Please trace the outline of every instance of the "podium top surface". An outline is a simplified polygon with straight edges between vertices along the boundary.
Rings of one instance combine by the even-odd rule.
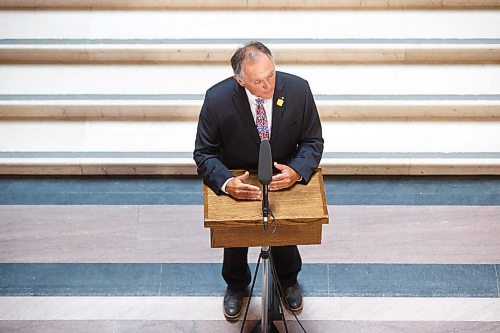
[[[317,223],[328,224],[328,215],[323,180],[321,169],[318,169],[313,175],[311,179],[307,185],[301,184],[297,184],[287,189],[273,192],[269,191],[269,198],[270,208],[276,219],[275,222],[278,225],[286,225],[310,223]],[[210,228],[217,227],[246,226],[262,224],[262,204],[261,200],[252,201],[242,200],[238,200],[226,195],[217,196],[212,190],[203,184],[204,190],[204,209],[205,227]],[[251,174],[248,183],[261,187],[256,174]],[[233,174],[237,175],[242,174],[242,172],[234,171]]]

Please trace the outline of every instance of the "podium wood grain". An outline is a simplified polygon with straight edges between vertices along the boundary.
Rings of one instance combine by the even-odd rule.
[[[321,169],[318,169],[307,185],[297,184],[288,189],[275,192],[269,192],[270,209],[274,215],[275,221],[270,217],[268,231],[264,231],[261,212],[261,201],[254,201],[238,200],[226,195],[218,196],[204,184],[204,226],[211,229],[211,247],[243,247],[262,246],[321,244],[322,224],[328,224],[328,215],[323,180]],[[248,182],[257,186],[261,187],[255,174],[251,174]],[[235,175],[241,174],[241,171],[233,171]]]

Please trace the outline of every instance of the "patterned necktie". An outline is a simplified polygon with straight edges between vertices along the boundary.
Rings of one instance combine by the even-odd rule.
[[[269,130],[266,112],[263,105],[265,99],[259,98],[256,99],[257,104],[256,113],[256,124],[260,139],[263,140],[269,140]]]

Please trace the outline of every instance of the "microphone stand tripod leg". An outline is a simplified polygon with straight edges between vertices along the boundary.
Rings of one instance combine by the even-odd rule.
[[[270,265],[270,246],[264,246],[261,248],[262,266],[262,293],[261,291],[262,303],[261,311],[262,313],[262,318],[258,325],[252,330],[252,333],[277,333],[279,332],[277,328],[274,323],[274,305],[270,308],[270,301],[272,300],[274,288],[273,287],[273,280],[272,271]]]

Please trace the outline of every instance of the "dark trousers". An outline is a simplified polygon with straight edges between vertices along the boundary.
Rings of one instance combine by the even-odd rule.
[[[229,288],[236,290],[243,290],[250,284],[252,277],[248,264],[248,248],[244,247],[240,248],[224,248],[224,257],[222,271],[222,275]],[[296,245],[292,246],[283,246],[271,247],[271,252],[279,280],[284,288],[291,286],[297,282],[297,276],[301,269],[302,265],[301,257]]]

